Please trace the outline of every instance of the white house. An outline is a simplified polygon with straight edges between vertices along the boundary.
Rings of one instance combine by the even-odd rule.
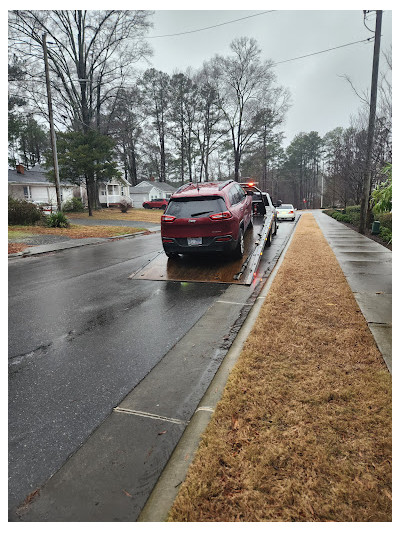
[[[40,165],[36,165],[30,169],[26,169],[23,165],[17,165],[15,170],[8,169],[8,194],[14,198],[18,199],[22,199],[39,204],[52,205],[55,209],[57,206],[57,198],[55,185],[49,181],[45,170]],[[124,200],[131,204],[131,199],[129,195],[129,183],[125,178],[121,177],[100,185],[99,190],[99,201],[101,205],[106,206],[115,205]],[[61,203],[63,204],[74,196],[81,197],[85,205],[87,197],[86,187],[82,186],[78,186],[62,180],[60,182],[60,191]]]
[[[130,195],[130,183],[123,177],[117,178],[119,179],[114,178],[108,182],[100,184],[99,193],[99,200],[101,205],[108,207],[112,205],[116,205],[125,199],[128,203],[132,202]]]
[[[154,199],[161,198],[169,199],[172,194],[176,191],[176,188],[164,182],[148,181],[143,181],[135,186],[130,186],[130,196],[133,203],[133,207],[138,208],[142,207],[143,202]]]
[[[57,198],[55,185],[49,181],[45,170],[39,165],[32,166],[32,169],[26,169],[21,164],[16,166],[16,170],[8,169],[8,194],[14,198],[21,199],[40,204],[52,205],[57,208]],[[62,204],[72,198],[76,190],[79,196],[79,187],[66,182],[60,181],[60,197]]]

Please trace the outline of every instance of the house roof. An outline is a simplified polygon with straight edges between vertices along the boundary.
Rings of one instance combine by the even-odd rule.
[[[48,176],[44,168],[39,165],[34,165],[31,170],[25,169],[24,174],[19,173],[14,169],[8,169],[8,184],[33,185],[35,184],[40,185],[54,185],[54,182],[49,181]],[[71,183],[63,181],[59,182],[64,186],[73,186]]]
[[[176,188],[168,184],[169,183],[155,181],[153,182],[147,181],[143,181],[135,186],[130,187],[130,194],[141,193],[145,193],[150,191],[154,188],[158,189],[165,192],[175,192]]]

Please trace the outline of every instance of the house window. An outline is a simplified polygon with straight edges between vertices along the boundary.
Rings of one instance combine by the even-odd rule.
[[[119,193],[118,190],[118,185],[109,185],[109,194],[113,195],[117,195]]]
[[[29,186],[25,186],[23,187],[24,193],[25,200],[26,199],[31,199],[31,193],[30,188]]]

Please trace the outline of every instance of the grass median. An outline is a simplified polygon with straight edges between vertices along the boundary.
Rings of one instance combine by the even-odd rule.
[[[391,521],[391,377],[339,265],[312,214],[303,214],[292,241],[238,362],[231,374],[221,400],[205,433],[194,461],[171,509],[168,520],[178,522],[252,522]]]

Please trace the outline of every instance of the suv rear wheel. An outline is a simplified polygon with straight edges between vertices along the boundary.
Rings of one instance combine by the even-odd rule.
[[[239,230],[239,235],[237,245],[233,252],[233,257],[239,259],[243,257],[244,251],[244,235],[243,230],[241,227]]]

